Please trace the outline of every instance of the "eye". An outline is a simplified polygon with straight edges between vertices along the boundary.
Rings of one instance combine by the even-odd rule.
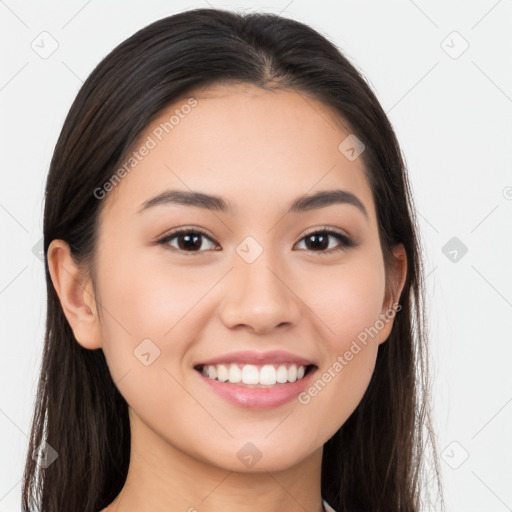
[[[174,231],[158,241],[157,243],[162,245],[167,244],[179,251],[190,252],[203,252],[200,250],[203,245],[202,238],[206,238],[212,242],[211,238],[203,231],[196,228],[195,229],[187,228],[183,228]],[[170,242],[175,239],[178,241],[177,247]]]
[[[299,244],[305,241],[305,249],[310,251],[330,254],[331,253],[357,246],[357,243],[347,236],[343,234],[327,228],[311,232],[300,240]],[[207,239],[212,243],[212,247],[206,249],[218,250],[214,248],[215,244],[207,233],[197,228],[182,228],[174,231],[156,242],[161,245],[169,245],[175,250],[187,253],[204,252],[203,243],[203,239]],[[333,239],[338,240],[339,243],[333,247],[330,242]],[[170,243],[177,240],[177,245]]]
[[[311,232],[304,237],[299,241],[299,245],[303,241],[305,241],[306,249],[314,252],[329,253],[347,249],[358,245],[352,239],[345,235],[336,231],[325,228],[326,229]],[[328,249],[332,249],[332,245],[330,244],[330,240],[335,239],[339,241],[338,246],[334,246],[334,250],[326,250]]]

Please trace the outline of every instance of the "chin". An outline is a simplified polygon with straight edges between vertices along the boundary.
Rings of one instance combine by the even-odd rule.
[[[290,446],[284,447],[280,440],[278,445],[271,442],[269,438],[265,440],[257,441],[252,441],[234,442],[235,447],[232,449],[222,450],[222,456],[219,455],[219,447],[215,451],[217,456],[213,459],[207,457],[207,462],[220,468],[231,471],[241,473],[252,473],[284,471],[300,463],[312,454],[304,450],[304,444],[296,437],[298,443],[294,443]],[[297,448],[297,445],[301,447],[300,452]]]

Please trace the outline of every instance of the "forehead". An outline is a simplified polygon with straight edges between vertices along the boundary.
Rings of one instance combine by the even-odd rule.
[[[299,196],[325,189],[340,188],[357,194],[371,214],[373,208],[371,194],[364,172],[362,159],[349,160],[338,148],[349,134],[343,119],[322,103],[301,92],[293,90],[267,90],[245,84],[218,84],[191,92],[177,99],[154,117],[138,138],[126,160],[122,179],[118,180],[106,200],[105,210],[112,209],[135,212],[146,199],[167,189],[194,190],[226,197],[237,208],[288,203]]]

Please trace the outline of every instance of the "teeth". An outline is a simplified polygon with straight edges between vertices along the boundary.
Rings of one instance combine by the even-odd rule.
[[[218,378],[217,374],[217,370],[215,366],[209,366],[208,369],[208,377],[212,379],[216,379]]]
[[[242,378],[242,373],[239,367],[235,365],[231,365],[229,371],[229,382],[232,383],[236,383],[241,382]]]
[[[222,382],[239,383],[249,386],[272,386],[278,383],[283,384],[287,382],[294,382],[303,378],[306,370],[305,366],[298,367],[294,364],[288,366],[284,364],[278,365],[273,365],[269,364],[261,366],[249,364],[244,365],[232,364],[229,365],[219,364],[204,366],[202,370],[203,375],[215,380]]]
[[[225,365],[218,365],[217,370],[217,378],[220,382],[224,382],[228,380],[229,380],[229,372]],[[213,377],[209,377],[211,378],[215,378],[214,375]],[[209,373],[208,376],[210,376]]]
[[[265,385],[274,385],[276,382],[276,368],[272,365],[266,365],[261,368],[259,375],[259,383]]]
[[[257,367],[253,365],[246,365],[242,367],[241,377],[241,381],[245,384],[259,384],[260,375]],[[235,365],[232,365],[237,369],[239,368]],[[231,376],[231,369],[230,374]]]
[[[277,372],[276,379],[278,383],[286,383],[288,380],[288,371],[284,365],[282,365],[278,367]]]

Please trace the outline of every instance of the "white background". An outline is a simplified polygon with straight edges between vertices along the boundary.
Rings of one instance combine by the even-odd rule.
[[[20,510],[21,480],[41,354],[45,319],[45,288],[43,266],[31,250],[42,237],[43,190],[51,155],[67,112],[81,85],[96,64],[120,42],[153,21],[186,9],[207,6],[275,12],[307,23],[333,41],[365,75],[394,125],[407,161],[424,244],[430,319],[434,410],[448,512],[500,512],[512,509],[512,333],[512,170],[512,0],[460,1],[391,0],[381,1],[274,0],[231,3],[146,0],[142,2],[83,0],[41,2],[0,0],[0,34],[3,62],[0,69],[1,146],[0,225],[1,230],[0,319],[2,354],[0,361],[0,511]],[[47,31],[59,44],[53,55],[43,60],[32,48]],[[454,263],[441,250],[453,236],[457,237],[469,250]]]

